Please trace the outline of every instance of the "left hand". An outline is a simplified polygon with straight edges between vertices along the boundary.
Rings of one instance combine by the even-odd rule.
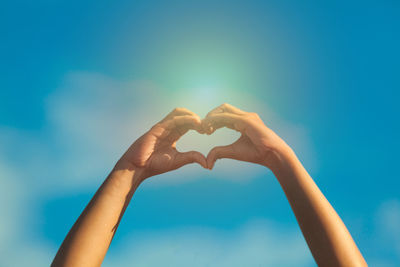
[[[207,168],[206,158],[200,153],[195,151],[183,152],[176,151],[176,143],[180,137],[190,130],[195,130],[200,133],[204,133],[202,126],[201,120],[198,115],[184,108],[176,108],[162,120],[151,128],[148,132],[135,141],[121,158],[117,164],[118,165],[130,164],[134,167],[142,169],[142,180],[152,176],[174,170],[191,163],[199,163],[202,167]]]

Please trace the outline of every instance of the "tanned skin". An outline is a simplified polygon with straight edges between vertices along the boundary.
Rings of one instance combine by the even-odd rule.
[[[286,195],[313,256],[319,266],[368,266],[343,222],[302,165],[291,148],[275,133],[267,127],[256,113],[248,113],[226,103],[209,112],[203,122],[204,128],[207,134],[210,134],[218,128],[227,127],[240,132],[241,136],[237,141],[230,145],[212,148],[207,157],[207,165],[212,168],[216,160],[222,158],[228,158],[255,163],[269,168],[274,174]]]
[[[73,226],[55,256],[52,266],[66,266],[83,267],[100,266],[104,258],[121,219],[135,191],[142,182],[149,177],[177,169],[187,164],[197,163],[205,168],[212,169],[217,159],[228,158],[260,164],[270,169],[275,175],[286,195],[313,256],[319,266],[368,266],[343,222],[302,165],[292,150],[281,138],[265,125],[256,113],[248,113],[226,103],[212,110],[202,121],[196,114],[186,109],[178,108],[174,110],[131,145],[115,166]],[[206,159],[201,153],[194,151],[181,153],[176,150],[175,145],[179,138],[191,129],[202,133],[211,134],[222,126],[241,132],[241,137],[231,145],[212,148]]]

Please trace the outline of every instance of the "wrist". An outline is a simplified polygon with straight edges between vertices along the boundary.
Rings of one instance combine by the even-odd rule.
[[[115,165],[110,175],[110,178],[114,180],[119,180],[122,185],[127,186],[131,189],[135,190],[145,178],[143,168],[141,168],[128,161],[121,159],[115,164]]]
[[[272,151],[273,156],[273,160],[269,159],[269,164],[263,164],[267,167],[277,176],[287,171],[292,166],[295,161],[297,161],[297,157],[292,149],[287,145],[285,145]]]
[[[274,169],[271,169],[277,179],[281,182],[281,180],[285,177],[291,177],[300,171],[304,169],[301,163],[297,157],[294,151],[290,148],[288,149],[284,149],[286,150],[280,152],[278,155],[279,160]]]

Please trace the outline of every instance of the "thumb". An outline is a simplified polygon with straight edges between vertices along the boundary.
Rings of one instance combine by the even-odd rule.
[[[196,163],[197,163],[202,166],[202,167],[207,168],[207,164],[206,159],[204,155],[196,151],[191,151],[187,152],[178,152],[178,153],[175,159],[175,168],[177,169],[187,164]]]
[[[235,159],[238,157],[237,156],[231,144],[226,146],[221,146],[215,147],[208,153],[207,158],[207,167],[211,170],[214,166],[216,160],[218,159],[225,158],[230,158]]]

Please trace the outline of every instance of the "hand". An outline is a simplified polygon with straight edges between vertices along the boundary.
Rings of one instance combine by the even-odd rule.
[[[206,159],[200,152],[192,151],[181,153],[176,150],[176,143],[180,137],[184,135],[188,131],[192,129],[204,134],[201,121],[198,115],[184,108],[176,108],[161,121],[154,126],[146,133],[134,142],[131,146],[121,158],[117,164],[122,165],[127,163],[143,170],[143,180],[148,177],[170,171],[191,163],[197,163],[207,169]]]
[[[208,113],[206,117],[202,122],[204,131],[208,134],[212,134],[216,130],[222,127],[227,127],[242,133],[241,137],[236,141],[230,145],[216,147],[211,150],[207,156],[207,165],[209,169],[212,169],[217,159],[228,158],[260,164],[268,167],[272,170],[276,169],[280,162],[280,156],[282,152],[290,150],[288,146],[280,137],[267,127],[256,113],[251,113],[243,111],[229,104],[223,104]]]

